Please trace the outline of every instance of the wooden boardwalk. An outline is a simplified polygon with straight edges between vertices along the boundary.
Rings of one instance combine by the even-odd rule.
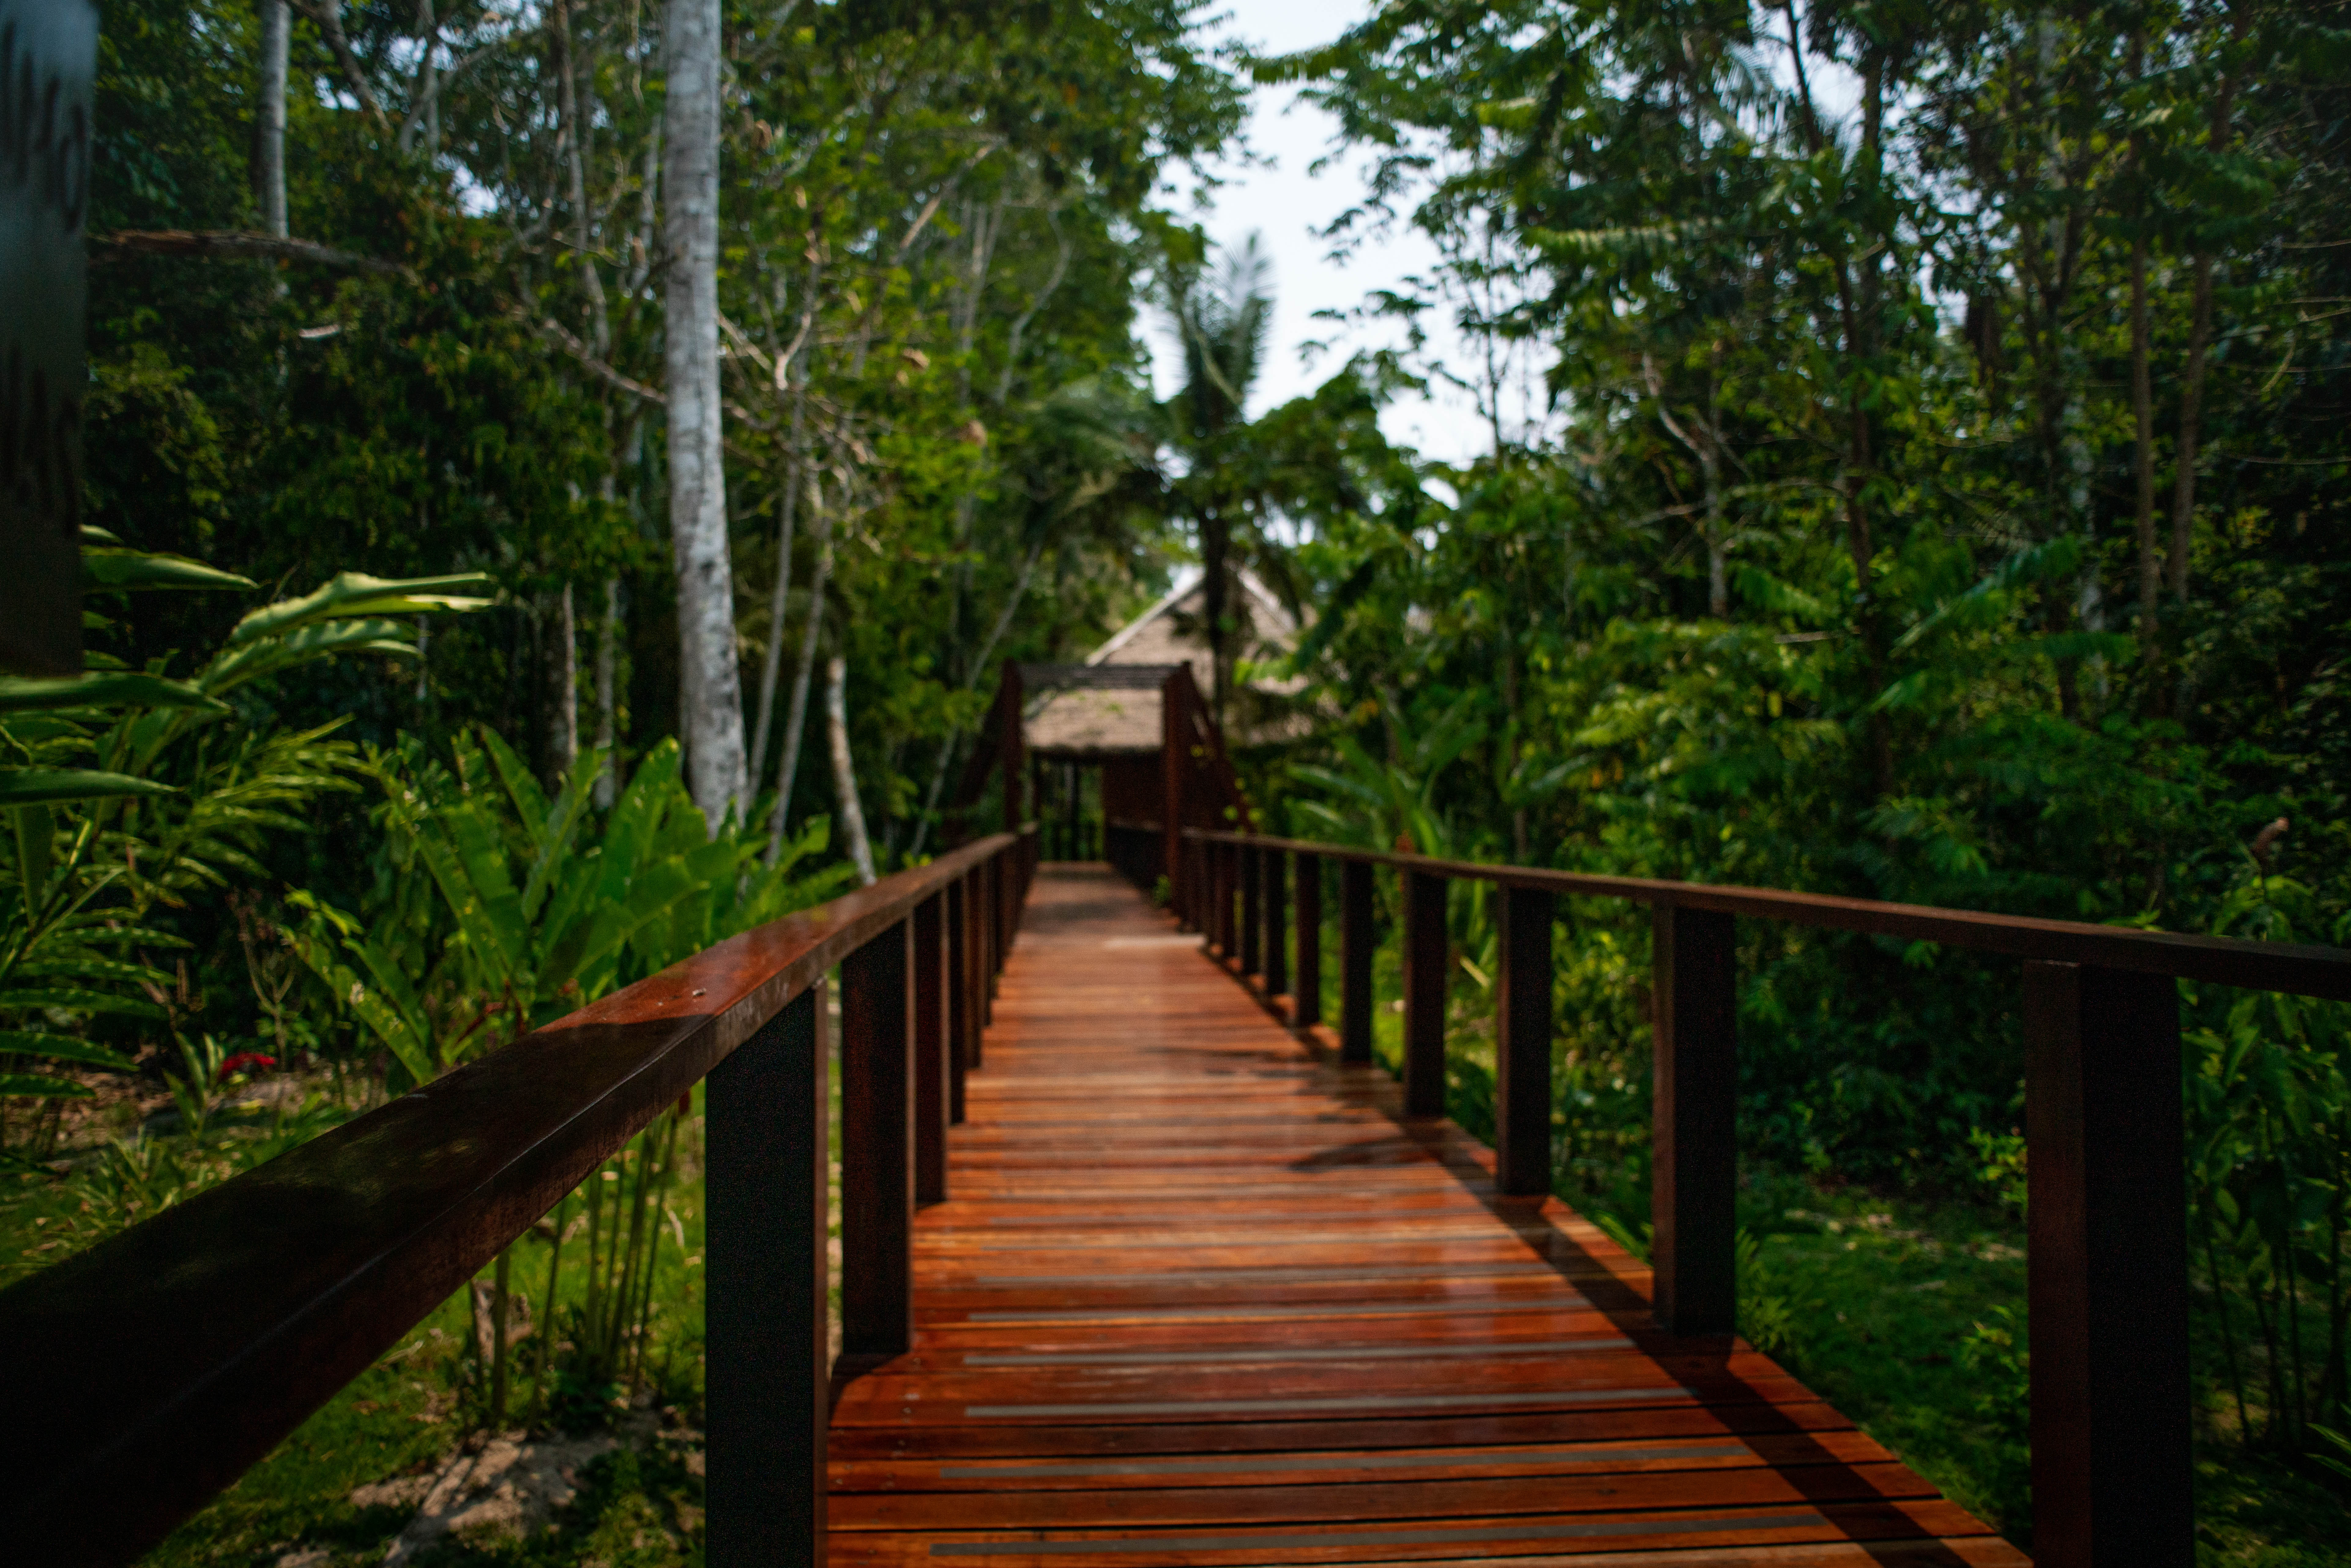
[[[1744,1342],[1671,1341],[1649,1326],[1646,1271],[1562,1203],[1496,1196],[1489,1151],[1447,1123],[1402,1123],[1394,1083],[1377,1069],[1339,1069],[1106,870],[1048,865],[1040,873],[951,1149],[951,1197],[917,1218],[914,1349],[841,1389],[831,1436],[831,1562],[842,1565],[983,1561],[988,1568],[1509,1561],[1539,1565],[2022,1565],[2026,1560]]]

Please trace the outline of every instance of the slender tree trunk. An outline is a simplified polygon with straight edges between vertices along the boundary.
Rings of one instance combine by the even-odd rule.
[[[672,527],[681,653],[683,715],[692,794],[714,837],[730,811],[740,810],[748,788],[739,671],[737,656],[722,444],[716,275],[718,236],[721,9],[716,0],[667,0],[664,26],[669,59],[665,113],[664,235],[668,253],[664,323]]]
[[[2156,651],[2161,567],[2158,548],[2155,509],[2155,466],[2147,287],[2147,244],[2143,235],[2135,241],[2130,260],[2132,400],[2135,425],[2136,531],[2138,558],[2139,639],[2144,654]]]
[[[2178,436],[2175,444],[2175,476],[2171,510],[2171,538],[2168,559],[2169,590],[2176,602],[2185,601],[2190,582],[2197,465],[2199,455],[2201,404],[2212,326],[2214,261],[2210,256],[2199,256],[2193,260],[2193,296],[2191,327],[2182,371]]]
[[[603,608],[600,623],[594,678],[597,712],[596,746],[603,759],[594,790],[595,802],[599,808],[611,809],[617,795],[617,656],[622,618],[621,584],[617,578],[609,578],[603,585]]]
[[[823,506],[818,479],[812,472],[808,479],[811,509],[816,515],[816,558],[802,638],[782,740],[784,749],[778,774],[778,790],[770,813],[768,864],[779,861],[806,720],[807,706],[814,663],[822,627],[824,596],[832,567],[831,511]]]
[[[764,779],[785,639],[789,593],[791,580],[796,506],[801,474],[800,443],[805,408],[805,386],[796,387],[788,450],[786,478],[779,502],[777,569],[770,601],[768,642],[763,661],[750,764],[752,792],[756,797]]]
[[[289,235],[287,204],[285,154],[290,26],[290,9],[287,0],[260,0],[260,75],[256,124],[253,180],[265,233],[282,239]]]
[[[862,885],[872,885],[877,878],[856,783],[847,728],[845,700],[846,660],[837,653],[827,662],[826,715],[828,737],[836,793],[846,847]]]
[[[611,347],[607,305],[593,249],[593,215],[586,190],[587,141],[593,118],[580,113],[570,5],[559,3],[557,11],[560,51],[559,96],[574,231],[574,262],[580,268],[590,328],[588,339],[600,360],[609,361]]]
[[[578,758],[577,629],[572,587],[567,582],[550,602],[552,633],[547,643],[549,715],[548,727],[549,769],[552,781],[559,786]]]
[[[1226,722],[1228,658],[1226,622],[1228,619],[1230,541],[1229,529],[1222,517],[1213,510],[1201,524],[1201,550],[1203,565],[1203,617],[1205,635],[1211,659],[1210,698],[1214,717],[1220,729]]]

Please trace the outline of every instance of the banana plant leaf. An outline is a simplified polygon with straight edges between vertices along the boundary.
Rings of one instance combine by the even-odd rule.
[[[485,607],[493,601],[476,596],[494,588],[494,581],[485,574],[470,573],[390,580],[355,572],[344,572],[308,595],[256,609],[242,619],[228,639],[232,647],[244,646],[265,638],[282,635],[318,621],[413,614],[444,610],[468,610]]]

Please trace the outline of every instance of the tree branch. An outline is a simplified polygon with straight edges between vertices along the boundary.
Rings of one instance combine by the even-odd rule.
[[[665,406],[667,400],[663,392],[626,375],[598,357],[584,341],[552,319],[545,319],[533,324],[538,332],[608,385],[646,402]]]
[[[248,231],[122,231],[91,237],[91,243],[104,252],[207,258],[247,258],[288,261],[342,267],[415,280],[416,275],[406,265],[342,250],[309,240],[277,237]]]
[[[340,0],[290,0],[290,4],[315,23],[339,61],[360,105],[383,127],[389,129],[389,119],[368,82],[341,25]]]

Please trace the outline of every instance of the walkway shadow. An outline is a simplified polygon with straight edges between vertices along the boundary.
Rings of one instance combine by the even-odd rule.
[[[1362,1103],[1377,1107],[1395,1129],[1393,1134],[1340,1145],[1288,1163],[1289,1168],[1304,1173],[1419,1159],[1440,1165],[1489,1213],[1524,1242],[1540,1228],[1542,1243],[1532,1249],[1604,1317],[1703,1406],[1742,1406],[1748,1422],[1740,1436],[1775,1436],[1799,1455],[1767,1466],[1800,1495],[1820,1506],[1830,1522],[1869,1517],[1889,1524],[1902,1518],[1894,1504],[1855,1500],[1859,1476],[1853,1464],[1836,1456],[1730,1364],[1733,1355],[1755,1353],[1736,1336],[1674,1337],[1658,1329],[1648,1297],[1543,1212],[1548,1198],[1505,1196],[1495,1190],[1490,1169],[1460,1147],[1475,1141],[1448,1120],[1404,1119],[1395,1104],[1395,1082],[1382,1074],[1378,1082],[1391,1092],[1364,1094],[1362,1083],[1348,1085]],[[1938,1541],[1924,1538],[1864,1540],[1848,1533],[1845,1541],[1888,1568],[1968,1568],[1964,1558]],[[1329,1044],[1311,1030],[1292,1028],[1290,1033],[1326,1068],[1361,1077],[1364,1070],[1339,1068]],[[1281,1019],[1277,1005],[1235,976],[1268,1012]]]

